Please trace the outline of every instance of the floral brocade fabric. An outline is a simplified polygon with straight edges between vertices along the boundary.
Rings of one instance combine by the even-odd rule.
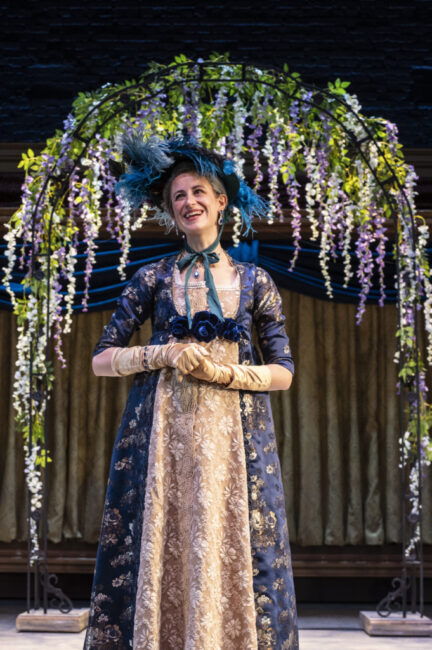
[[[93,588],[90,622],[85,645],[87,649],[100,648],[234,650],[274,648],[296,650],[298,646],[295,601],[283,491],[268,393],[234,391],[189,377],[179,378],[176,370],[170,369],[136,375],[115,444]],[[250,339],[253,324],[256,328],[264,363],[279,363],[294,370],[278,293],[268,273],[252,265],[234,262],[238,273],[235,285],[217,288],[224,316],[235,319],[247,334],[237,342],[219,338],[202,343],[217,362],[260,364]],[[121,295],[117,309],[95,349],[95,354],[110,346],[126,346],[133,332],[148,317],[152,316],[153,332],[149,344],[165,343],[173,339],[169,324],[184,313],[184,290],[172,257],[141,268]],[[205,284],[192,281],[188,288],[193,313],[207,309]]]
[[[161,373],[156,394],[149,455],[149,468],[145,502],[133,645],[134,650],[146,650],[188,648],[211,648],[215,650],[256,650],[257,641],[249,528],[247,480],[239,397],[238,391],[225,390],[219,386],[185,376],[180,383],[175,370],[165,369]],[[207,343],[201,343],[216,362],[238,363],[238,344],[217,338]],[[225,317],[232,317],[238,310],[240,289],[237,281],[234,287],[217,288]],[[192,282],[188,288],[192,315],[207,309],[206,290],[204,282]],[[174,285],[174,302],[178,313],[185,314],[184,287],[177,281]]]

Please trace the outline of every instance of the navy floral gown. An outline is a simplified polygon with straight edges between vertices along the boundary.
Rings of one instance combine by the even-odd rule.
[[[231,390],[189,377],[180,377],[173,368],[136,374],[114,446],[92,593],[90,621],[85,643],[85,649],[124,650],[161,649],[239,650],[268,648],[290,650],[298,649],[295,596],[281,475],[268,393]],[[204,344],[215,361],[256,365],[262,362],[251,340],[254,325],[264,363],[279,363],[293,372],[293,364],[278,292],[268,273],[252,264],[232,261],[237,271],[236,284],[217,288],[225,318],[233,318],[245,331],[238,342],[217,337]],[[170,329],[174,318],[185,314],[184,290],[173,256],[141,267],[122,293],[116,310],[96,347],[95,354],[110,346],[127,346],[132,335],[148,317],[152,322],[151,345],[175,340]],[[188,290],[193,313],[207,309],[205,284],[192,281]]]

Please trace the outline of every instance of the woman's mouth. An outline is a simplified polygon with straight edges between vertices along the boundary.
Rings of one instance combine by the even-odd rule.
[[[203,212],[202,210],[196,210],[187,213],[183,215],[183,218],[188,221],[193,221],[200,217]]]

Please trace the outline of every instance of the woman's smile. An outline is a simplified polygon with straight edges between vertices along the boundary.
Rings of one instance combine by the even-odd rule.
[[[186,221],[188,226],[199,224],[200,228],[206,225],[207,220],[203,218],[208,216],[207,210],[203,208],[196,208],[190,209],[190,208],[184,210],[179,213],[177,220],[182,230]]]
[[[188,211],[183,215],[186,220],[190,222],[190,221],[194,221],[198,219],[203,213],[205,211],[201,210],[190,210],[192,211]]]

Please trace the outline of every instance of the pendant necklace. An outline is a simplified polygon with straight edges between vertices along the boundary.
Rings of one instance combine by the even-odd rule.
[[[199,278],[200,274],[199,269],[201,265],[200,263],[196,263],[195,265],[195,269],[193,275],[195,279]]]

